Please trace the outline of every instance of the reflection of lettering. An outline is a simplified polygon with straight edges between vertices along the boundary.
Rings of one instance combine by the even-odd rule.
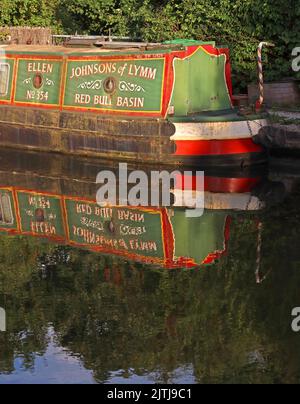
[[[145,217],[144,213],[140,213],[134,212],[130,210],[118,210],[118,219],[120,220],[136,222],[140,223],[144,223],[145,221]]]
[[[100,90],[102,87],[102,80],[96,80],[94,81],[87,81],[82,83],[78,85],[78,89],[98,90]]]
[[[40,234],[51,235],[51,236],[56,235],[56,230],[55,226],[50,223],[44,222],[31,222],[31,231],[36,234]]]
[[[103,235],[99,235],[88,229],[80,227],[73,225],[73,236],[80,239],[86,244],[91,245],[117,250],[130,250],[138,252],[157,252],[158,249],[155,241],[145,241],[137,239],[131,239],[128,243],[122,238],[110,238]]]
[[[37,208],[41,208],[46,209],[46,208],[50,209],[51,207],[51,205],[50,200],[44,197],[40,196],[29,196],[28,202],[30,206],[33,206]]]
[[[82,217],[81,220],[81,224],[87,227],[97,229],[99,231],[104,231],[104,228],[103,223],[96,221],[94,221],[86,217]]]
[[[145,89],[141,86],[137,84],[127,82],[123,81],[121,81],[119,85],[119,90],[121,91],[138,92],[145,92]]]
[[[76,203],[76,212],[80,214],[84,214],[91,215],[93,212],[91,206],[87,204],[82,204],[78,203],[77,205]]]
[[[100,217],[109,219],[112,218],[113,214],[113,212],[111,208],[103,208],[96,206],[95,207],[95,215]]]
[[[73,235],[77,238],[82,239],[85,244],[93,245],[103,247],[109,248],[117,250],[121,248],[127,250],[128,248],[126,243],[124,239],[108,238],[103,235],[100,235],[93,232],[91,230],[73,225]]]
[[[143,225],[143,227],[132,227],[128,225],[121,224],[120,229],[120,234],[123,236],[133,235],[134,236],[138,236],[146,233],[146,229]]]
[[[144,241],[136,239],[134,240],[130,240],[130,246],[132,250],[139,251],[145,251],[149,252],[154,251],[156,252],[157,250],[157,246],[155,241]]]

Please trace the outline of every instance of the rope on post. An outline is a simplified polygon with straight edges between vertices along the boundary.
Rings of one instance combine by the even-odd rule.
[[[259,85],[259,100],[257,100],[256,105],[256,110],[260,110],[263,104],[264,100],[264,78],[263,74],[262,55],[262,50],[264,46],[272,47],[276,46],[272,43],[268,42],[261,42],[258,47],[258,65]]]

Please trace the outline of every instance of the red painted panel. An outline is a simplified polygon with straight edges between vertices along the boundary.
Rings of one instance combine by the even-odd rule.
[[[175,155],[180,156],[201,156],[224,155],[240,154],[247,153],[262,152],[263,150],[262,146],[255,144],[251,138],[245,139],[214,140],[179,140],[175,141],[177,148]]]
[[[207,191],[217,193],[244,193],[249,192],[261,181],[261,177],[253,178],[228,178],[209,176],[205,176],[204,181],[204,190]],[[187,190],[187,191],[196,189],[196,177],[197,176],[193,175],[191,180],[185,182],[186,175],[178,175],[175,179],[175,189]]]

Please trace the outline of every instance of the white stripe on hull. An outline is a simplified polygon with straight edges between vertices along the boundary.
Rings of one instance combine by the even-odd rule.
[[[249,193],[222,193],[204,192],[204,208],[211,210],[225,210],[248,211],[258,211],[264,209],[266,205],[264,201],[260,200],[258,197],[254,196]],[[176,198],[175,202],[173,206],[176,207],[195,208],[195,201],[198,195],[199,199],[202,194],[197,195],[197,191],[188,191],[172,190],[171,192]]]
[[[174,123],[176,130],[175,134],[170,139],[174,141],[179,140],[218,140],[241,139],[250,138],[258,134],[260,129],[268,124],[268,119],[261,119],[259,120],[246,121],[214,122],[206,122]]]

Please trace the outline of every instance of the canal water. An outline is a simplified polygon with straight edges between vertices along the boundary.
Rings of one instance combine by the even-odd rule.
[[[6,331],[0,331],[0,383],[282,383],[300,383],[300,335],[292,329],[292,310],[300,305],[300,178],[294,164],[277,166],[275,162],[271,168],[240,172],[205,170],[205,211],[201,217],[188,218],[183,207],[149,209],[124,207],[99,210],[95,201],[97,188],[95,182],[97,172],[106,169],[115,170],[114,163],[1,150],[0,158],[0,306],[6,312]]]

